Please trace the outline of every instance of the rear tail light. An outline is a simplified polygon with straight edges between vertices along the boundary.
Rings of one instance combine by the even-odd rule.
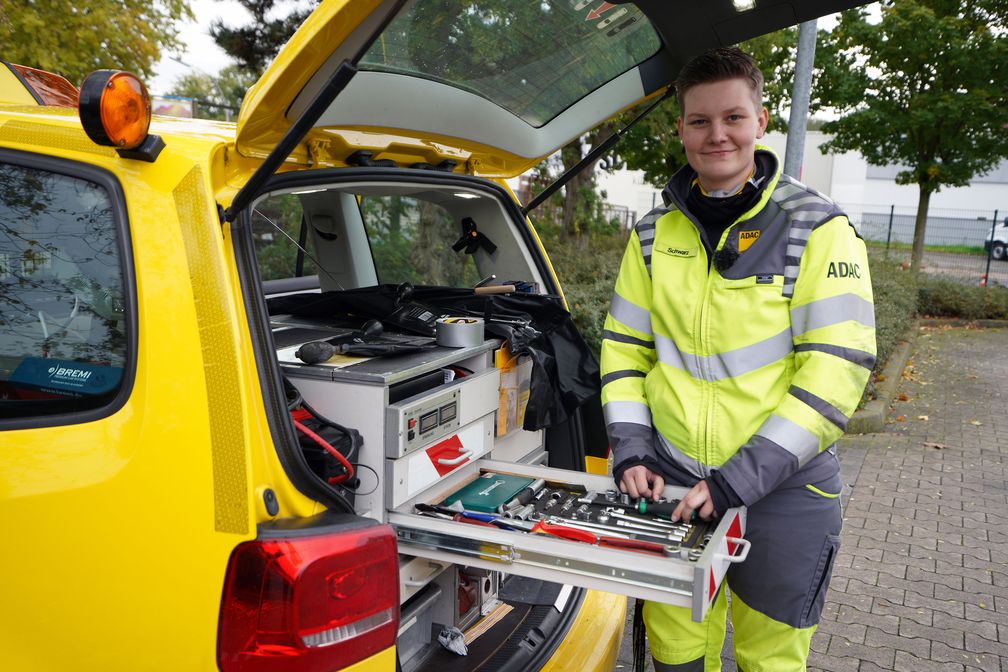
[[[339,533],[255,540],[238,545],[231,557],[225,582],[218,641],[218,664],[223,672],[329,672],[352,664],[395,645],[399,618],[398,565],[394,531],[387,525],[376,525]]]

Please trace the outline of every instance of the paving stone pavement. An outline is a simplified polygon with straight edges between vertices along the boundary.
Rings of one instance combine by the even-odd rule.
[[[845,438],[840,447],[842,462],[850,458],[862,461],[856,475],[845,469],[850,491],[840,549],[821,626],[813,639],[808,669],[834,672],[883,670],[1008,671],[1008,382],[1008,330],[926,327],[921,331],[882,434]]]
[[[935,671],[1008,672],[1008,330],[923,327],[903,376],[883,433],[844,437],[838,449],[845,486],[842,542],[820,627],[813,637],[808,669],[813,672]],[[626,643],[619,654],[617,669],[629,670],[632,658]],[[725,672],[736,670],[728,644],[723,659]]]

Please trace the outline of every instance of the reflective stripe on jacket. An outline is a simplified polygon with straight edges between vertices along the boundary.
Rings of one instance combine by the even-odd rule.
[[[745,504],[751,504],[833,445],[842,433],[861,396],[875,360],[874,312],[865,245],[843,213],[825,196],[780,173],[779,162],[765,147],[756,151],[768,153],[773,168],[758,202],[723,233],[715,248],[739,252],[736,262],[720,273],[709,261],[699,229],[683,206],[694,173],[688,167],[676,174],[663,193],[667,206],[650,212],[635,227],[625,252],[604,329],[601,360],[602,400],[616,464],[653,461],[699,480],[717,467]]]

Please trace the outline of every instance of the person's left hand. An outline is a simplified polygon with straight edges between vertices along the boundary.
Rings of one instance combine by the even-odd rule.
[[[707,481],[701,480],[687,492],[671,515],[671,520],[675,522],[680,521],[689,522],[694,512],[703,520],[709,520],[716,516]]]

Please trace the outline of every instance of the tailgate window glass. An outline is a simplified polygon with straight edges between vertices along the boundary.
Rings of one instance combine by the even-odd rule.
[[[360,69],[403,74],[445,83],[488,99],[538,128],[584,96],[654,55],[660,48],[659,36],[636,6],[579,0],[543,0],[536,2],[517,2],[510,0],[430,0],[412,4],[400,13],[374,43],[359,64]]]
[[[458,223],[444,208],[435,203],[420,198],[392,196],[363,196],[360,200],[361,210],[371,247],[379,283],[399,283],[405,281],[420,284],[459,287],[472,287],[481,279],[471,256],[457,252],[453,247],[460,237],[461,231]]]
[[[312,240],[308,236],[308,231],[300,199],[296,194],[286,194],[260,200],[252,210],[252,233],[261,277],[263,281],[310,276],[318,273],[315,265]]]
[[[91,181],[36,168],[0,163],[0,419],[23,418],[92,410],[110,403],[122,385],[128,346],[127,325],[119,235],[113,211],[113,201],[107,189]]]
[[[534,280],[521,246],[496,198],[450,189],[421,184],[367,185],[340,187],[308,187],[262,197],[252,206],[251,229],[260,276],[268,293],[280,294],[298,291],[334,291],[378,285],[407,283],[471,289],[489,274],[502,279]]]

